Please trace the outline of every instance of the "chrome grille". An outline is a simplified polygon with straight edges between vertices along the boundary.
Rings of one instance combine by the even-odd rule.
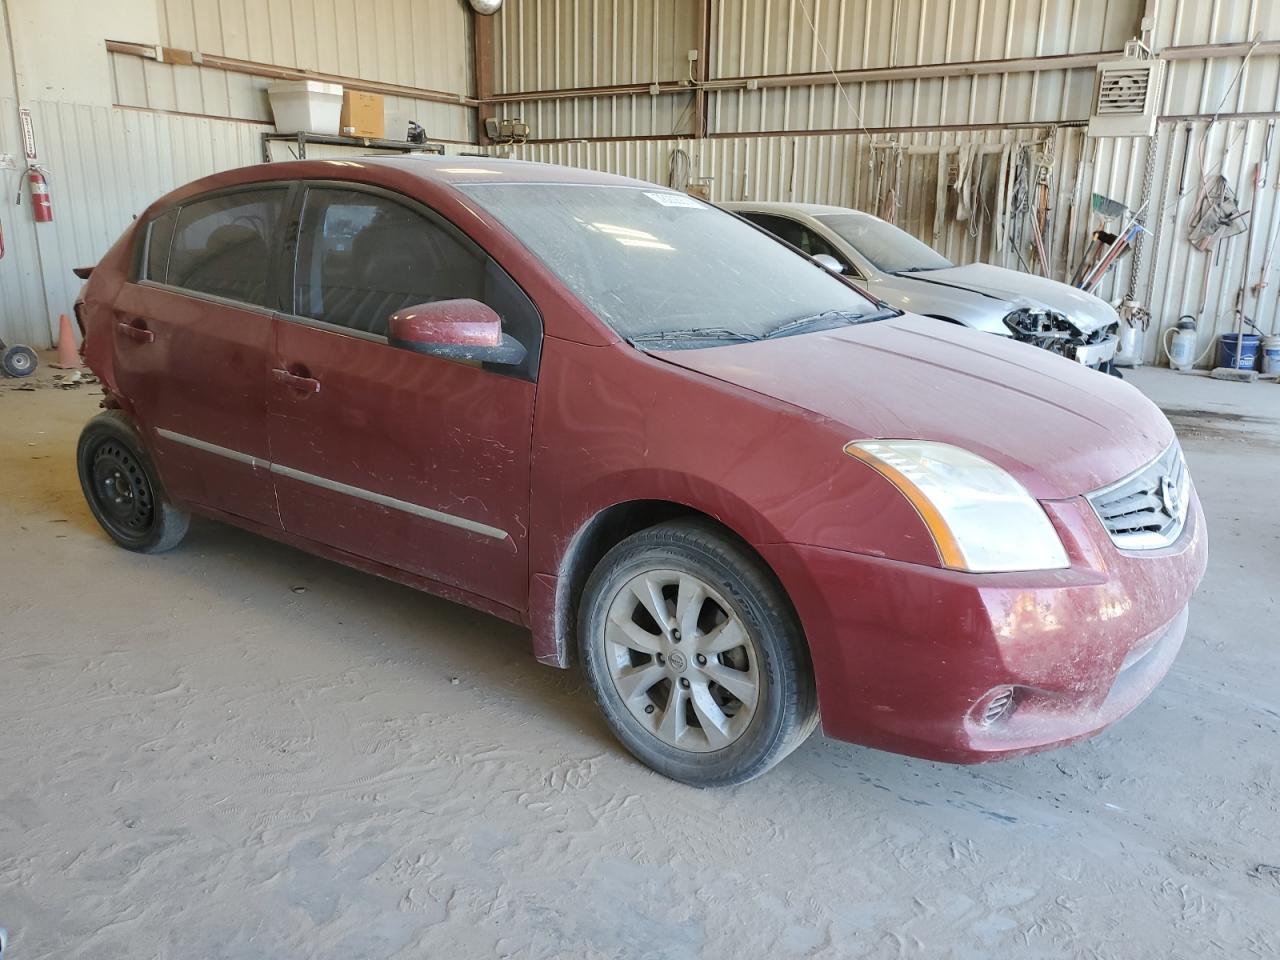
[[[1178,539],[1185,521],[1191,494],[1191,485],[1182,451],[1176,441],[1156,460],[1122,480],[1089,494],[1087,498],[1116,545],[1124,549],[1141,550],[1168,546]]]

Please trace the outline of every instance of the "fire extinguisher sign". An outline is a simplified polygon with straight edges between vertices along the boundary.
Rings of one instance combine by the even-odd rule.
[[[22,106],[19,111],[22,134],[26,159],[31,162],[37,159],[33,124],[30,109]]]

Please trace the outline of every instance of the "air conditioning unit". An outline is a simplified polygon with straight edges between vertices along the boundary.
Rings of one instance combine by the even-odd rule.
[[[1124,58],[1099,64],[1095,83],[1094,106],[1087,132],[1090,137],[1149,137],[1155,133],[1163,84],[1165,61],[1155,58],[1141,42],[1134,40],[1126,44]]]

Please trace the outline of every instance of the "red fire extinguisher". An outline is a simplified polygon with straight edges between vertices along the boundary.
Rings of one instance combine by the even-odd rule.
[[[41,170],[37,166],[33,165],[28,168],[28,181],[32,204],[34,221],[40,223],[51,222],[53,218],[53,211],[46,178]]]

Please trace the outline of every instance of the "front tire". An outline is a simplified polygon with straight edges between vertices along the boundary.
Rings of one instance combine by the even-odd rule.
[[[82,490],[92,513],[106,532],[122,547],[139,553],[156,553],[171,549],[183,539],[189,524],[189,515],[172,504],[165,495],[152,462],[135,428],[123,413],[113,410],[96,415],[82,430],[77,449],[77,467]]]
[[[643,530],[618,544],[604,557],[588,581],[582,601],[579,644],[586,675],[607,722],[623,745],[642,762],[665,776],[698,787],[734,785],[760,776],[802,743],[817,723],[816,695],[810,662],[800,627],[779,584],[754,554],[707,521],[678,521]]]

